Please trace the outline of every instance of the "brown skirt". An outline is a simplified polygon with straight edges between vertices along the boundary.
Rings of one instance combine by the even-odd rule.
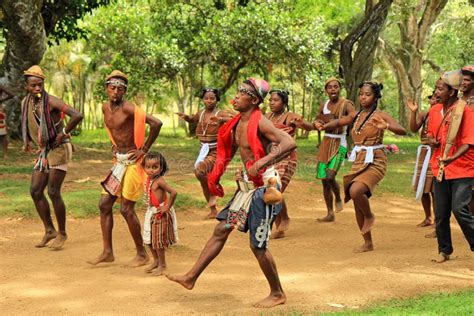
[[[372,195],[376,185],[383,179],[386,172],[387,164],[387,158],[383,149],[378,149],[374,151],[374,159],[372,163],[364,164],[365,156],[365,150],[358,153],[351,170],[348,174],[343,177],[343,181],[345,197],[344,201],[347,202],[351,199],[349,191],[353,182],[359,182],[364,184],[368,187],[369,191],[367,194],[368,198]]]
[[[274,166],[280,175],[282,186],[280,192],[284,192],[296,170],[297,166],[297,158],[296,151],[293,151],[289,156],[278,163]]]

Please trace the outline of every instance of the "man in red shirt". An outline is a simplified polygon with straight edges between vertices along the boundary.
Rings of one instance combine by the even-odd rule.
[[[442,180],[434,182],[435,214],[439,256],[435,261],[439,263],[449,260],[453,250],[451,239],[450,223],[451,211],[452,211],[463,232],[465,237],[469,244],[472,251],[474,251],[474,218],[470,212],[469,207],[471,199],[472,184],[474,177],[474,112],[470,107],[465,106],[459,128],[453,145],[447,156],[443,158],[447,140],[448,131],[452,121],[452,116],[458,102],[457,95],[460,82],[460,76],[452,77],[453,73],[446,75],[446,73],[437,81],[435,95],[439,98],[439,103],[430,108],[429,115],[428,134],[431,138],[430,142],[433,148],[433,153],[430,163],[434,178],[438,176],[440,162],[444,163],[444,174]]]

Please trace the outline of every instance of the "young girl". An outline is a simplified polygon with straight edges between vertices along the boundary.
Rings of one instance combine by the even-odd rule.
[[[142,161],[142,165],[145,171],[148,176],[145,187],[145,195],[147,206],[147,211],[145,215],[143,235],[144,244],[148,245],[154,259],[153,262],[145,271],[158,276],[163,274],[167,267],[165,257],[165,249],[178,241],[176,217],[173,206],[177,194],[176,191],[167,184],[164,178],[164,174],[169,170],[165,159],[159,152],[149,152]],[[170,195],[168,200],[166,192]]]
[[[387,159],[383,144],[383,135],[385,130],[389,130],[398,135],[406,135],[406,130],[387,113],[377,110],[377,106],[378,100],[382,97],[381,92],[383,85],[375,82],[363,82],[359,87],[359,98],[361,110],[342,117],[325,124],[318,121],[314,125],[320,130],[331,130],[341,126],[345,126],[353,124],[351,135],[355,145],[350,156],[349,161],[353,161],[352,169],[343,179],[344,185],[345,203],[352,199],[354,203],[356,218],[359,228],[363,236],[364,244],[355,252],[364,252],[373,250],[371,231],[375,218],[370,208],[369,199],[378,183],[383,179],[386,171]]]

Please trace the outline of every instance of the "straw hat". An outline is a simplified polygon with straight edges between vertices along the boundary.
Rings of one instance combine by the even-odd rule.
[[[46,77],[43,72],[39,65],[33,65],[25,71],[24,72],[24,76],[32,76],[37,77],[44,80]]]

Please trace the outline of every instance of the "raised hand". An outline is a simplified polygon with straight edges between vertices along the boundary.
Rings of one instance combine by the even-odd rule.
[[[407,107],[411,110],[409,111],[416,112],[418,110],[418,106],[412,99],[408,98],[406,101],[406,103]]]
[[[179,116],[180,119],[182,119],[186,120],[187,115],[183,113],[179,112],[176,112],[178,113],[174,113]]]

